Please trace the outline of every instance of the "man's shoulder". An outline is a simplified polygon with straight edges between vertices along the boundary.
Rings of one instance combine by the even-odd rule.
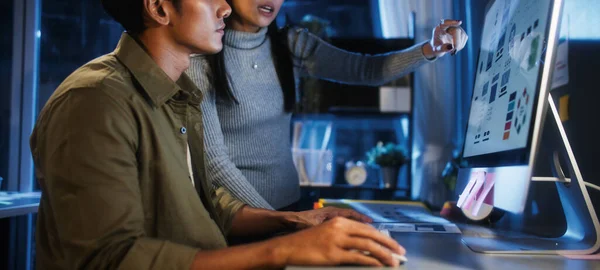
[[[108,54],[95,59],[78,68],[62,82],[44,106],[39,115],[34,129],[30,138],[30,144],[34,152],[43,151],[52,152],[64,141],[69,139],[76,132],[88,132],[85,136],[94,136],[99,128],[106,127],[112,127],[111,132],[120,132],[131,138],[135,137],[135,125],[134,114],[145,111],[133,97],[139,95],[130,75],[127,70],[114,55]],[[55,136],[60,133],[64,136]]]
[[[142,103],[133,101],[140,96],[133,79],[127,68],[120,62],[114,54],[107,54],[91,61],[78,68],[61,83],[49,99],[40,113],[39,119],[44,119],[59,112],[68,113],[73,113],[86,107],[94,107],[97,113],[104,113],[108,114],[121,113],[125,111],[132,111],[126,108],[133,107],[140,107],[134,104]]]
[[[85,64],[77,69],[66,78],[59,86],[56,91],[58,93],[75,89],[106,89],[117,84],[131,88],[133,85],[130,74],[124,65],[121,64],[115,55],[111,53],[99,57]]]
[[[51,97],[48,102],[50,104],[59,100],[64,96],[68,94],[75,94],[79,96],[87,96],[90,98],[98,98],[98,96],[108,96],[117,99],[122,99],[137,93],[136,87],[129,71],[117,58],[113,53],[110,53],[99,57],[85,64],[77,69],[66,78],[57,88]]]

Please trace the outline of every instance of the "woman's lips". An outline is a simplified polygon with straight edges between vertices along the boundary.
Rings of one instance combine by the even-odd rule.
[[[275,9],[273,6],[269,5],[262,5],[258,7],[258,10],[261,15],[268,17],[272,17],[274,14]]]

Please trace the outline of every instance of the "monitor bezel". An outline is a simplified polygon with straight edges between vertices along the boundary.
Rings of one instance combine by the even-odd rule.
[[[527,144],[525,147],[486,154],[464,157],[464,153],[466,145],[466,140],[473,103],[473,96],[476,90],[476,83],[477,75],[473,77],[473,87],[471,93],[471,102],[469,106],[469,115],[466,126],[464,130],[464,138],[461,155],[464,162],[461,162],[461,168],[493,167],[525,165],[531,165],[532,159],[537,148],[537,143],[534,142],[536,134],[540,132],[543,123],[547,105],[546,99],[548,94],[548,83],[543,81],[545,73],[550,73],[548,77],[551,79],[552,69],[547,70],[547,65],[554,66],[554,51],[548,54],[548,48],[552,39],[549,35],[552,28],[553,18],[556,12],[560,12],[560,7],[556,7],[556,0],[550,0],[550,10],[548,14],[548,25],[544,35],[545,38],[540,57],[544,61],[540,63],[540,68],[537,79],[535,95],[532,95],[534,104],[533,103],[532,117],[529,128],[527,140]],[[486,6],[485,10],[484,21],[487,17],[490,9],[497,0],[490,0]],[[480,45],[477,55],[475,75],[477,73],[482,49]],[[560,15],[557,19],[560,20]]]

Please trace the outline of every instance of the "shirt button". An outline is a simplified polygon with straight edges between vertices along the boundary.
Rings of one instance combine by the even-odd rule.
[[[185,127],[181,127],[180,129],[180,133],[182,134],[186,134],[187,130]]]
[[[254,63],[252,67],[254,68],[252,69],[257,69],[258,68],[258,64],[256,63]]]

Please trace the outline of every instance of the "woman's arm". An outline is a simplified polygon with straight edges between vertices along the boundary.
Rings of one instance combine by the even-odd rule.
[[[391,52],[383,54],[371,55],[350,52],[337,48],[305,30],[296,28],[288,31],[288,43],[295,67],[299,68],[300,74],[317,78],[349,84],[371,85],[377,86],[402,77],[428,61],[423,52],[423,47],[427,42],[417,44],[405,50]]]
[[[455,20],[442,20],[440,24],[433,28],[431,40],[417,44],[407,49],[400,51],[395,51],[383,54],[369,55],[349,52],[335,47],[303,29],[289,29],[288,34],[288,44],[295,67],[299,68],[301,74],[342,83],[378,86],[401,77],[427,62],[443,56],[448,53],[454,54],[464,48],[468,38],[465,32],[460,26],[463,22]]]
[[[198,56],[192,58],[189,69],[185,72],[195,83],[204,95],[201,107],[203,116],[204,134],[204,140],[206,155],[207,176],[213,184],[224,187],[235,197],[245,203],[255,208],[274,209],[256,190],[247,180],[243,174],[229,158],[227,148],[224,143],[223,135],[216,108],[216,97],[214,88],[212,86],[209,67],[205,58]]]

